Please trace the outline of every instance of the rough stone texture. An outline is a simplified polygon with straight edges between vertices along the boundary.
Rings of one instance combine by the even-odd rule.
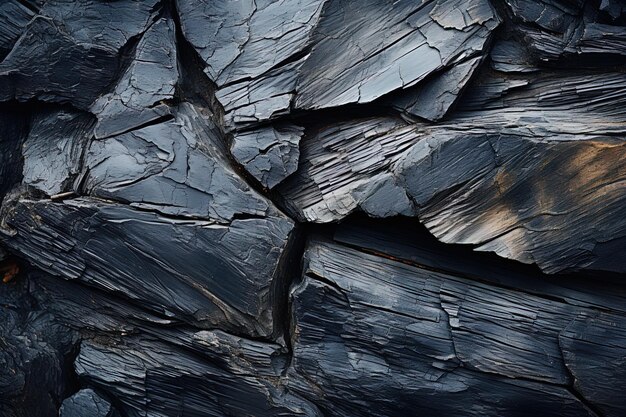
[[[431,121],[437,121],[443,118],[450,109],[460,95],[461,90],[465,87],[473,74],[480,64],[481,58],[472,58],[447,70],[440,76],[432,80],[412,89],[411,92],[405,92],[401,97],[391,100],[392,105],[398,109],[403,111],[410,116],[414,116]]]
[[[14,109],[9,106],[4,108],[0,107],[0,191],[3,197],[18,183],[22,180],[22,173],[23,161],[21,148],[28,134],[28,127],[30,120],[30,116],[27,112]]]
[[[118,347],[100,346],[90,342],[84,342],[76,362],[76,372],[83,378],[102,388],[111,390],[122,402],[129,416],[168,416],[180,413],[184,415],[304,415],[311,416],[320,415],[313,405],[274,386],[270,381],[277,375],[273,372],[268,375],[259,369],[253,369],[254,374],[250,375],[239,372],[226,372],[207,361],[161,343],[138,339],[140,340],[127,340],[125,344]],[[248,347],[244,345],[231,353],[245,359]],[[229,353],[223,353],[222,357],[227,358]]]
[[[212,122],[210,113],[203,114],[200,110],[184,102],[176,111],[175,119],[142,128],[110,138],[93,140],[86,152],[84,163],[84,173],[80,182],[84,191],[95,196],[127,202],[134,207],[154,210],[165,214],[227,222],[231,221],[238,215],[283,217],[267,199],[252,189],[230,166],[224,142],[216,125]]]
[[[63,0],[46,1],[37,15],[28,24],[0,65],[0,99],[4,101],[14,98],[21,101],[36,98],[44,101],[69,102],[80,108],[87,108],[106,86],[114,80],[120,64],[120,52],[133,38],[146,30],[153,16],[151,12],[157,4],[156,0],[142,1],[124,0],[113,3],[90,0],[71,1]]]
[[[625,244],[626,226],[623,220],[625,165],[624,128],[626,120],[622,106],[614,107],[607,99],[624,100],[623,86],[626,80],[621,72],[595,75],[545,76],[522,75],[528,79],[515,90],[503,90],[491,76],[468,92],[472,99],[449,121],[435,125],[408,124],[397,118],[378,117],[336,124],[303,141],[299,170],[279,188],[292,213],[302,220],[321,222],[337,220],[358,209],[376,217],[388,217],[396,214],[415,215],[443,242],[479,245],[478,250],[494,251],[500,255],[528,263],[536,263],[547,272],[584,268],[620,272],[626,271],[626,264],[612,255]],[[568,190],[558,196],[554,190]]]
[[[69,191],[80,169],[80,159],[82,150],[93,132],[93,118],[89,114],[75,112],[68,110],[45,110],[32,117],[29,134],[23,145],[24,164],[23,169],[23,182],[49,195],[53,195]]]
[[[99,120],[95,130],[95,138],[101,138],[119,134],[168,114],[169,107],[162,102],[173,100],[178,76],[175,40],[175,28],[171,19],[161,18],[146,31],[137,45],[135,55],[132,62],[115,87],[114,91],[99,98],[91,107],[91,111],[98,116]]]
[[[11,204],[4,216],[7,245],[35,265],[65,279],[79,280],[128,298],[164,316],[186,321],[203,328],[220,327],[253,335],[270,335],[273,330],[273,303],[279,292],[278,262],[287,245],[292,222],[283,218],[234,220],[227,226],[208,221],[174,219],[149,212],[136,211],[122,205],[101,203],[86,199],[67,200],[61,203],[20,199]]]
[[[295,125],[282,125],[277,127],[272,126],[242,133],[235,136],[231,148],[231,153],[236,160],[265,187],[272,188],[297,170],[299,157],[299,143],[304,130],[300,127]]]
[[[59,417],[82,417],[86,416],[95,417],[115,417],[117,415],[109,402],[101,398],[91,389],[85,389],[64,400],[59,411]]]
[[[67,327],[56,321],[54,317],[29,294],[29,284],[27,280],[14,278],[9,281],[3,279],[0,285],[0,296],[2,300],[0,307],[0,368],[4,369],[0,374],[0,417],[56,416],[58,405],[71,391],[71,352],[76,339]],[[0,267],[4,275],[8,261],[3,260]]]
[[[624,5],[617,1],[602,1],[600,7],[579,0],[575,1],[557,0],[558,1],[507,0],[508,11],[516,23],[516,30],[535,53],[538,58],[543,61],[554,61],[563,58],[578,59],[582,58],[588,59],[601,54],[626,55],[626,32],[623,26],[623,17]]]
[[[15,43],[28,23],[35,15],[35,11],[30,8],[18,0],[8,0],[0,4],[0,58],[4,58],[12,48]]]
[[[315,238],[307,245],[303,278],[292,290],[293,389],[335,415],[395,415],[403,410],[419,409],[432,415],[527,415],[534,413],[549,415],[619,415],[624,406],[620,392],[624,388],[623,369],[618,363],[625,353],[623,305],[591,305],[609,300],[604,291],[623,303],[624,289],[612,284],[599,284],[600,293],[585,281],[546,284],[545,278],[530,272],[511,279],[508,265],[494,263],[482,282],[457,276],[483,270],[482,264],[459,260],[449,269],[449,254],[443,256],[442,247],[428,239],[409,246],[400,239],[420,232],[402,223],[370,228],[365,223],[338,227],[333,239]],[[600,370],[603,380],[598,386],[593,381]],[[618,309],[612,314],[602,313],[603,309]],[[304,385],[296,378],[304,375]],[[600,343],[594,349],[589,343]],[[428,401],[434,397],[442,401]]]
[[[481,53],[499,20],[488,2],[480,0],[440,0],[426,2],[402,1],[393,3],[373,1],[360,2],[352,1],[338,1],[330,2],[317,29],[311,54],[303,66],[298,84],[297,106],[303,108],[322,108],[352,103],[367,103],[390,92],[415,85],[434,72],[453,65],[460,59]]]
[[[7,0],[0,3],[0,417],[341,416],[624,416],[626,383],[626,219],[626,8],[621,0],[77,0]]]

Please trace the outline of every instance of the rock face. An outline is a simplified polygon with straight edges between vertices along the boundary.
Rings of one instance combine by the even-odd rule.
[[[79,417],[87,415],[97,417],[113,417],[117,415],[109,402],[101,398],[91,389],[84,389],[64,400],[59,413],[60,417]]]
[[[374,0],[117,0],[7,0],[0,5],[0,370],[0,417],[339,416],[621,416],[626,414],[626,259],[626,55],[626,8],[619,1],[465,0],[384,1]]]

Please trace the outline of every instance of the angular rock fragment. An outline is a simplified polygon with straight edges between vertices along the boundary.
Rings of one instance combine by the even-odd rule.
[[[338,220],[360,208],[375,217],[414,214],[416,208],[399,186],[398,179],[389,174],[390,168],[417,140],[414,128],[396,118],[371,118],[343,123],[321,130],[317,135],[306,138],[301,145],[300,165],[297,172],[277,188],[295,216],[303,221],[326,222]]]
[[[62,24],[64,32],[73,38],[80,44],[89,44],[95,41],[105,47],[115,50],[119,50],[133,37],[145,31],[152,23],[159,5],[155,0],[142,1],[130,0],[119,0],[114,3],[86,0],[69,1],[65,0],[44,0],[40,10],[41,14],[49,17],[56,23]]]
[[[125,206],[84,199],[68,200],[62,202],[32,201],[20,199],[5,207],[4,230],[7,245],[35,265],[65,279],[79,280],[132,301],[167,318],[186,321],[202,328],[219,328],[256,336],[267,336],[280,331],[280,324],[274,322],[274,304],[281,285],[279,262],[286,248],[293,224],[289,219],[277,217],[234,220],[226,226],[211,221],[175,219],[154,213],[138,211]]]
[[[229,131],[250,127],[258,123],[284,116],[290,112],[295,95],[298,72],[305,60],[311,37],[324,5],[325,0],[253,1],[234,2],[230,1],[201,1],[177,0],[177,7],[183,34],[198,53],[205,66],[204,71],[217,88],[215,95],[225,114],[225,128]]]
[[[398,98],[391,100],[391,104],[396,108],[404,112],[410,116],[414,116],[431,121],[437,121],[443,118],[455,102],[482,60],[479,56],[457,65],[447,70],[441,75],[428,82],[422,83],[418,86],[408,90]]]
[[[183,32],[188,41],[194,46],[207,65],[205,72],[219,87],[248,79],[253,79],[273,68],[278,67],[307,46],[311,32],[315,28],[325,0],[289,0],[285,1],[267,0],[256,2],[251,0],[237,1],[224,0],[216,1],[207,1],[177,0],[176,2]]]
[[[618,54],[626,57],[626,27],[595,23],[590,23],[585,25],[584,31],[577,45],[577,51],[581,54]]]
[[[476,250],[494,251],[502,256],[528,263],[537,263],[546,273],[585,268],[621,272],[626,271],[626,264],[610,255],[625,244],[626,224],[622,219],[626,195],[621,185],[626,175],[626,145],[621,142],[594,140],[535,141],[507,135],[489,136],[483,132],[475,136],[461,130],[446,140],[444,132],[438,132],[413,148],[399,166],[399,175],[406,179],[407,194],[419,207],[419,218],[443,242],[481,245]],[[568,190],[558,195],[553,190]]]
[[[338,1],[330,2],[312,1],[266,2],[262,4],[221,2],[210,10],[207,3],[195,4],[187,0],[179,0],[177,4],[185,37],[192,44],[206,64],[205,71],[217,87],[216,96],[224,108],[227,129],[233,130],[288,114],[292,108],[313,109],[332,107],[353,103],[366,103],[394,91],[411,87],[429,76],[433,79],[426,90],[442,88],[441,84],[457,78],[459,87],[450,91],[451,97],[441,97],[441,107],[433,117],[447,110],[469,77],[467,66],[453,70],[460,62],[481,55],[499,19],[487,0],[455,1],[431,1],[423,5],[411,2],[387,3]],[[451,71],[443,82],[434,73]],[[397,105],[404,108],[413,104],[401,102]],[[200,31],[198,27],[208,27],[209,31]],[[373,36],[380,33],[387,33],[384,37]],[[375,28],[365,22],[375,22]],[[267,26],[270,17],[273,24]]]
[[[81,154],[93,131],[94,121],[92,115],[66,110],[48,110],[42,111],[35,115],[31,121],[29,134],[23,145],[24,164],[23,169],[23,182],[51,196],[70,190],[71,184],[80,171]]]
[[[623,90],[626,81],[622,73],[576,74],[565,77],[549,74],[524,74],[505,85],[496,77],[483,80],[467,92],[474,98],[463,105],[447,122],[436,125],[408,125],[394,118],[375,118],[337,124],[302,142],[301,166],[293,176],[279,187],[287,206],[302,220],[325,222],[337,220],[358,209],[376,217],[388,217],[396,214],[415,215],[443,242],[479,245],[478,250],[494,251],[502,256],[528,263],[537,263],[545,272],[585,269],[625,272],[626,264],[614,255],[624,248],[626,232],[623,213],[625,195],[622,183],[626,175],[624,142],[618,138],[625,134],[626,116],[622,106],[614,106],[626,99]]]
[[[100,397],[91,389],[84,389],[64,400],[59,411],[59,417],[83,417],[87,416],[94,417],[114,417],[118,415],[112,407],[110,403]]]
[[[516,24],[515,28],[524,38],[525,42],[537,56],[540,59],[545,61],[558,59],[565,53],[566,49],[580,37],[580,32],[583,26],[582,17],[584,10],[584,2],[580,0],[572,1],[559,0],[555,1],[513,0],[508,0],[504,3],[508,6],[511,15]]]
[[[420,82],[434,72],[454,65],[460,60],[480,54],[486,46],[491,32],[499,24],[499,19],[487,0],[439,0],[422,3],[405,1],[391,3],[374,1],[359,2],[341,1],[330,2],[324,13],[316,30],[310,56],[302,67],[297,88],[296,107],[307,109],[325,108],[352,103],[366,103],[395,90],[408,88]]]
[[[29,7],[18,0],[5,0],[0,6],[0,61],[4,58],[12,48],[15,42],[20,36],[30,20],[35,16],[35,12]]]
[[[91,107],[90,111],[98,116],[98,123],[95,130],[95,138],[102,138],[122,133],[172,113],[165,102],[173,100],[178,77],[177,58],[175,39],[175,28],[171,19],[161,18],[146,31],[136,47],[135,57],[116,85],[114,91],[99,98]]]
[[[120,64],[121,49],[133,38],[147,29],[157,4],[157,0],[143,1],[122,0],[114,3],[89,0],[71,2],[57,0],[48,2],[40,9],[40,14],[30,21],[23,33],[13,46],[11,51],[0,64],[0,101],[15,99],[24,101],[35,98],[44,101],[69,102],[81,109],[87,109],[93,101],[115,78]]]
[[[314,416],[322,415],[314,405],[274,384],[272,374],[268,375],[258,371],[254,374],[232,373],[186,352],[147,338],[133,338],[115,346],[107,346],[90,342],[83,342],[75,365],[78,375],[101,389],[114,395],[122,405],[124,413],[131,417],[146,415],[164,417],[178,414],[189,415],[241,415],[272,416],[291,415]],[[244,350],[231,352],[245,358],[248,353]]]
[[[573,1],[559,0],[554,1],[514,0],[507,0],[508,9],[515,24],[514,30],[521,35],[536,57],[543,61],[557,61],[564,58],[576,58],[581,57],[592,58],[603,55],[609,57],[626,56],[626,32],[622,24],[615,22],[622,15],[624,6],[618,2],[608,1],[602,1],[600,7],[580,0]],[[597,60],[601,65],[612,64],[612,58],[607,60]]]
[[[342,241],[357,233],[370,238],[361,241],[371,246],[370,253],[346,246],[323,239],[314,240],[306,247],[304,277],[292,290],[293,320],[292,337],[293,355],[290,384],[292,390],[317,403],[326,412],[333,415],[393,415],[408,409],[418,409],[431,415],[521,415],[536,412],[552,415],[596,415],[594,410],[605,400],[620,408],[620,404],[609,396],[619,397],[621,369],[598,357],[605,383],[600,397],[576,393],[573,387],[592,386],[594,377],[581,371],[571,376],[572,358],[585,351],[577,346],[565,346],[563,337],[570,337],[580,317],[596,316],[595,310],[585,305],[575,305],[576,294],[585,294],[589,281],[580,281],[575,289],[559,288],[559,284],[541,289],[541,281],[521,280],[522,288],[507,279],[508,269],[493,270],[493,278],[505,282],[504,286],[487,284],[462,278],[453,271],[434,271],[410,260],[397,259],[400,252],[427,260],[431,259],[429,241],[406,248],[386,227],[373,234],[369,229],[352,229],[343,233]],[[620,337],[602,342],[596,335],[583,331],[592,340],[603,345],[609,359],[626,353],[626,344]],[[393,257],[384,255],[386,242],[397,242]],[[610,318],[621,327],[624,320],[621,315]],[[528,284],[540,286],[531,296]],[[598,303],[603,303],[603,297],[588,295]],[[488,387],[489,396],[478,395]]]
[[[84,192],[100,197],[126,202],[135,207],[153,210],[169,215],[206,219],[227,223],[239,215],[283,217],[268,200],[254,191],[232,169],[226,155],[224,140],[218,128],[210,119],[211,114],[203,114],[200,110],[184,102],[177,110],[175,119],[109,138],[93,140],[85,156],[85,170],[81,182]]]
[[[5,101],[13,99],[24,101],[37,97],[45,101],[71,102],[81,108],[86,108],[97,96],[102,89],[112,81],[117,67],[117,62],[111,58],[110,51],[106,48],[95,45],[85,48],[60,30],[51,19],[39,15],[29,25],[25,33],[17,42],[12,51],[0,65],[0,100]],[[81,79],[90,79],[89,83],[78,88]],[[61,52],[54,54],[55,49]],[[41,37],[46,39],[43,43]]]
[[[224,117],[226,130],[233,130],[242,129],[263,122],[276,119],[286,115],[290,112],[295,94],[297,78],[297,72],[303,64],[304,58],[295,62],[270,71],[260,78],[247,82],[238,83],[223,87],[216,91],[216,97],[224,109]]]
[[[271,126],[247,132],[238,133],[234,137],[231,147],[231,154],[252,175],[267,188],[272,188],[297,170],[299,157],[299,143],[305,129],[292,124],[286,125]]]

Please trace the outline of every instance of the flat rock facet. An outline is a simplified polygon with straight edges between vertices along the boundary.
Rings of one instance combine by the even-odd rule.
[[[101,398],[91,389],[85,389],[64,400],[61,406],[59,414],[60,417],[81,417],[85,416],[102,417],[112,417],[117,415],[109,402]]]
[[[115,87],[114,91],[99,98],[91,107],[90,111],[98,116],[98,123],[95,129],[96,138],[107,137],[127,131],[169,114],[171,109],[164,102],[173,100],[178,77],[177,58],[175,39],[175,27],[171,19],[161,18],[150,27],[143,35],[136,48],[135,57]]]

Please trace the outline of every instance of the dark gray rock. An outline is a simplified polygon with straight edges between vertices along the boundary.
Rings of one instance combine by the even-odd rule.
[[[122,133],[170,114],[170,108],[166,103],[173,100],[176,86],[178,79],[177,56],[175,40],[175,28],[171,19],[161,18],[150,27],[143,35],[136,48],[135,57],[116,85],[114,91],[99,98],[91,107],[90,111],[97,115],[98,123],[95,129],[95,138],[102,138]]]
[[[621,0],[396,0],[5,0],[0,11],[0,417],[341,416],[625,416],[626,273],[626,152],[626,8]]]
[[[165,317],[186,321],[202,328],[221,328],[255,336],[266,336],[280,332],[280,323],[274,323],[274,301],[282,285],[279,262],[288,245],[289,235],[294,223],[285,218],[266,218],[236,219],[227,225],[205,220],[176,219],[149,212],[137,211],[123,205],[103,203],[85,198],[58,202],[19,199],[5,207],[4,220],[5,241],[8,246],[35,265],[65,279],[79,280],[131,300]]]
[[[523,37],[535,56],[543,61],[557,61],[563,59],[577,59],[581,58],[592,59],[602,55],[607,56],[626,55],[626,32],[623,26],[623,22],[615,22],[623,16],[624,5],[620,2],[606,0],[597,5],[578,0],[574,1],[557,0],[553,1],[515,0],[507,0],[508,10],[512,19],[516,24],[513,30]],[[604,65],[614,65],[610,58],[596,61]]]
[[[35,98],[45,101],[68,102],[85,110],[114,79],[121,63],[120,58],[121,51],[133,38],[147,29],[153,16],[152,12],[157,4],[156,0],[141,2],[130,0],[118,1],[114,3],[86,0],[76,1],[56,0],[47,2],[38,15],[29,22],[24,31],[0,65],[0,100],[4,101],[12,99],[23,101]]]
[[[0,108],[0,194],[4,197],[6,193],[22,180],[22,166],[23,168],[22,146],[28,134],[28,127],[30,120],[30,115],[22,109],[17,108],[12,107]]]
[[[35,16],[35,12],[25,4],[17,0],[8,0],[0,4],[0,59],[4,59],[24,30],[30,20]]]
[[[289,114],[295,94],[297,75],[305,59],[301,59],[294,62],[267,72],[260,78],[247,82],[237,83],[223,87],[216,91],[216,98],[224,109],[225,126],[227,130],[235,130],[253,126],[260,123],[276,119]]]
[[[183,32],[188,41],[197,49],[201,57],[207,64],[205,71],[211,80],[220,86],[258,77],[269,70],[282,64],[307,46],[311,32],[315,28],[325,1],[321,0],[301,0],[285,1],[265,0],[257,2],[250,0],[234,2],[228,0],[208,1],[176,0]]]
[[[599,7],[600,11],[601,11],[610,17],[611,20],[615,21],[626,16],[626,7],[623,3],[618,0],[602,0]]]
[[[231,145],[231,152],[234,158],[253,176],[267,188],[272,188],[296,171],[298,167],[300,139],[304,133],[304,129],[295,125],[278,125],[236,134]]]
[[[613,258],[612,251],[623,246],[626,227],[622,220],[625,195],[619,185],[626,174],[623,143],[610,140],[546,141],[522,140],[509,135],[491,136],[482,133],[475,136],[463,131],[462,136],[473,139],[470,149],[455,135],[448,143],[427,140],[409,151],[400,168],[401,175],[406,179],[407,194],[419,207],[419,218],[443,242],[477,244],[477,250],[493,251],[502,256],[528,263],[537,263],[544,271],[552,273],[565,270],[592,269],[626,272],[626,264]],[[557,189],[568,190],[557,196],[552,192]],[[443,139],[444,134],[435,136]]]
[[[398,214],[415,215],[443,242],[479,245],[476,249],[490,251],[527,263],[536,263],[547,272],[586,269],[625,272],[626,265],[613,254],[624,248],[625,227],[622,210],[625,194],[621,185],[625,176],[623,136],[626,117],[622,107],[612,104],[624,101],[623,86],[626,81],[621,73],[559,75],[530,73],[504,83],[496,76],[488,76],[468,91],[469,99],[446,123],[409,125],[396,118],[382,117],[340,123],[322,130],[302,143],[301,162],[298,171],[278,188],[291,212],[301,220],[324,222],[338,220],[359,209],[375,217],[386,217]]]
[[[219,330],[202,330],[188,326],[173,318],[166,318],[148,310],[141,305],[120,297],[113,297],[105,290],[99,290],[76,281],[63,280],[41,271],[34,271],[30,273],[32,285],[31,292],[37,301],[48,308],[63,324],[90,338],[94,331],[113,339],[123,339],[127,336],[140,334],[171,345],[173,349],[181,349],[216,365],[226,372],[251,375],[256,374],[278,376],[284,372],[289,360],[288,352],[285,346],[278,343],[249,339]]]
[[[436,118],[438,113],[445,113],[469,78],[467,66],[453,70],[456,65],[482,54],[499,19],[489,3],[484,0],[427,2],[423,5],[412,2],[388,3],[339,1],[244,2],[240,3],[224,2],[214,3],[179,0],[177,4],[185,37],[192,44],[206,64],[205,72],[217,86],[216,96],[225,110],[227,128],[232,129],[289,114],[290,108],[313,109],[332,107],[353,103],[368,103],[386,94],[413,86],[430,76],[425,94],[438,95],[434,91],[453,80],[460,85],[441,98],[441,108],[431,117]],[[402,107],[416,107],[412,101],[430,100],[412,91],[396,105]],[[443,70],[443,81],[436,73]]]
[[[538,412],[548,415],[596,415],[596,409],[621,410],[622,372],[618,362],[626,351],[623,334],[624,315],[607,315],[577,299],[581,294],[601,305],[605,299],[585,279],[564,288],[557,282],[545,287],[545,277],[537,281],[531,272],[518,281],[510,281],[508,268],[493,269],[489,276],[492,284],[459,277],[473,268],[469,263],[455,272],[440,264],[443,269],[435,272],[427,263],[434,258],[429,240],[406,247],[399,238],[412,234],[404,226],[388,228],[382,225],[374,231],[365,222],[362,226],[338,227],[339,240],[351,242],[349,247],[323,238],[314,239],[307,245],[303,278],[292,290],[293,321],[292,334],[293,357],[290,371],[290,387],[332,415],[395,415],[409,409],[436,415],[477,415],[512,416]],[[589,357],[592,340],[599,345],[594,358]],[[619,286],[612,296],[622,300],[626,294]],[[369,254],[358,249],[358,242],[366,243]],[[600,387],[596,383],[599,368],[604,379]],[[611,331],[611,337],[603,340],[600,334]],[[462,251],[451,261],[464,262],[458,255],[469,251]],[[387,256],[389,243],[395,248]],[[489,396],[482,395],[488,385]]]
[[[23,145],[23,155],[24,159],[23,172],[23,182],[51,196],[64,192],[70,191],[73,181],[80,172],[81,153],[93,133],[94,120],[92,116],[86,113],[82,113],[65,110],[43,110],[35,115],[31,120],[29,133]]]
[[[581,314],[560,333],[559,341],[564,357],[565,364],[573,377],[576,390],[595,404],[604,416],[620,416],[626,407],[626,399],[617,393],[625,389],[626,376],[623,365],[625,359],[626,335],[626,326],[623,316],[609,313],[594,312],[586,314]]]
[[[529,72],[533,72],[541,70],[533,64],[535,60],[529,52],[524,44],[515,38],[502,38],[497,40],[491,48],[490,55],[491,67],[495,70],[504,73]],[[506,82],[508,79],[503,76],[497,78],[501,82]]]
[[[300,158],[301,162],[297,172],[277,188],[293,214],[302,221],[327,222],[341,219],[360,208],[374,217],[386,217],[400,214],[409,215],[416,213],[414,205],[402,190],[396,178],[389,174],[391,168],[418,139],[414,127],[396,118],[372,118],[340,123],[324,129],[302,141]]]
[[[76,340],[70,329],[56,321],[55,317],[35,302],[29,294],[27,279],[21,273],[8,280],[0,280],[0,367],[4,371],[0,372],[0,417],[28,417],[32,416],[57,417],[57,406],[70,391],[71,352]],[[1,269],[6,266],[4,261]]]
[[[84,192],[99,197],[121,201],[138,208],[154,210],[169,215],[206,219],[227,223],[241,215],[256,217],[269,216],[284,218],[271,202],[251,188],[230,166],[224,140],[218,128],[211,119],[212,115],[184,102],[176,111],[176,119],[146,127],[106,139],[96,139],[91,142],[85,156],[84,173],[80,182]]]
[[[75,365],[78,375],[102,389],[111,392],[123,406],[124,413],[129,416],[164,416],[179,415],[200,416],[207,415],[216,416],[239,415],[272,416],[290,415],[315,416],[322,415],[314,405],[276,385],[274,373],[267,375],[257,369],[254,375],[243,372],[232,373],[190,354],[157,341],[141,338],[135,338],[113,345],[103,345],[90,342],[83,342]],[[248,349],[244,344],[231,352],[222,352],[222,359],[237,355],[245,361]]]
[[[428,82],[421,83],[419,86],[409,90],[399,98],[391,100],[392,105],[410,116],[414,116],[431,121],[437,121],[443,118],[455,102],[477,68],[481,61],[481,57],[470,59],[444,71],[444,73]]]
[[[59,417],[113,417],[117,415],[109,402],[100,397],[91,389],[83,389],[64,400],[59,411]]]
[[[340,1],[330,2],[318,25],[311,54],[303,66],[298,84],[296,107],[310,109],[323,108],[352,103],[366,103],[395,90],[408,88],[418,83],[434,72],[454,65],[464,58],[480,54],[486,46],[491,32],[500,21],[488,1],[478,0],[442,0],[423,3],[404,1],[392,3],[373,1],[362,2]]]

